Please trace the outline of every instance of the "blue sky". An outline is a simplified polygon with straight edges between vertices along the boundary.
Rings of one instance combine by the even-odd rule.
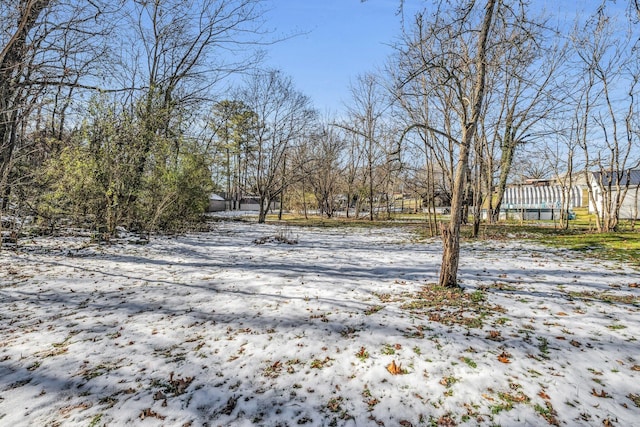
[[[266,17],[266,26],[274,31],[274,36],[284,36],[297,33],[303,34],[268,47],[267,67],[279,69],[293,78],[296,87],[311,98],[321,113],[340,113],[344,108],[344,103],[349,101],[349,83],[360,74],[373,71],[382,66],[393,50],[390,45],[401,35],[402,16],[398,15],[400,0],[313,0],[271,0],[267,2],[270,10]],[[574,0],[533,0],[531,9],[538,13],[542,12],[553,21],[571,23],[576,17],[593,13],[602,0],[584,0],[578,3]],[[423,0],[405,0],[405,19],[411,24],[415,12],[431,2]],[[618,0],[609,5],[622,9],[628,5],[625,0]]]
[[[343,101],[348,101],[350,81],[360,74],[371,71],[382,65],[393,49],[389,46],[401,33],[401,16],[397,15],[400,0],[369,0],[363,3],[359,0],[272,0],[267,25],[279,35],[298,33],[303,34],[269,47],[268,66],[280,69],[286,74],[292,77],[297,88],[311,98],[321,113],[331,112],[336,113],[343,109]],[[413,0],[413,3],[423,4],[422,0]]]

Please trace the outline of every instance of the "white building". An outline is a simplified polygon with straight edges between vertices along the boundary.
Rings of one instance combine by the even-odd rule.
[[[552,220],[561,218],[563,209],[573,209],[586,206],[586,193],[581,185],[574,185],[567,189],[554,180],[530,179],[521,184],[514,184],[507,187],[503,196],[500,217],[506,219],[545,220]],[[564,201],[566,197],[569,205]]]
[[[620,196],[620,208],[619,219],[640,219],[640,170],[628,170],[622,174],[602,172],[588,172],[589,182],[588,186],[584,173],[575,174],[573,181],[574,185],[567,189],[565,195],[568,199],[568,209],[587,208],[589,213],[601,215],[607,211],[611,212],[616,203],[616,199]],[[532,180],[519,184],[509,185],[505,191],[502,204],[502,209],[507,215],[511,212],[522,212],[517,217],[524,215],[524,219],[552,219],[557,218],[563,205],[563,186],[558,184],[559,180]],[[593,192],[593,200],[589,195],[589,184]]]
[[[585,205],[583,186],[575,185],[565,191],[561,185],[556,185],[550,180],[529,180],[523,184],[513,185],[506,188],[504,195],[502,204],[505,209],[561,209],[563,204],[564,197],[568,197],[569,204],[569,208],[577,208]]]
[[[618,198],[620,198],[620,219],[638,219],[640,210],[639,189],[640,191],[640,170],[629,170],[620,175],[618,172],[611,173],[605,172],[593,172],[591,175],[591,184],[595,201],[589,199],[589,213],[601,215],[606,211],[610,212],[615,205]]]

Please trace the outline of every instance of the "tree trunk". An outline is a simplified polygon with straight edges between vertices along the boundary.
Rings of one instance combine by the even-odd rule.
[[[496,192],[497,196],[495,204],[490,218],[492,223],[498,222],[502,202],[506,188],[507,180],[508,180],[512,164],[516,146],[516,142],[512,140],[511,132],[506,132],[504,137],[510,139],[502,146],[502,157],[500,163],[501,171]]]
[[[302,196],[303,206],[304,216],[307,221],[308,219],[308,215],[306,199],[305,190],[305,181],[303,176],[302,181]]]
[[[259,201],[259,212],[258,223],[263,224],[261,223],[265,223],[268,210],[268,204],[266,208],[265,205],[266,200],[267,202],[267,198],[263,196],[260,196]]]
[[[477,70],[476,79],[474,83],[471,109],[468,122],[464,123],[462,139],[460,149],[460,157],[456,169],[452,190],[451,219],[447,230],[443,228],[442,236],[443,240],[443,254],[441,270],[438,285],[446,287],[458,288],[457,278],[460,246],[460,228],[462,216],[462,202],[465,186],[465,181],[470,149],[476,130],[479,116],[481,112],[484,97],[486,74],[486,65],[487,43],[496,4],[500,0],[488,0],[486,7],[483,23],[478,38],[478,50],[475,62]]]
[[[351,195],[348,191],[346,197],[347,200],[346,203],[346,217],[348,220],[349,216],[349,211],[351,203]]]
[[[464,145],[461,147],[459,163],[456,168],[455,176],[453,184],[453,191],[451,203],[451,214],[450,221],[448,226],[441,225],[441,231],[443,242],[443,254],[439,280],[439,286],[458,288],[457,275],[459,261],[460,241],[460,229],[462,221],[463,211],[463,199],[469,153],[469,145]],[[471,139],[465,135],[465,139]]]
[[[16,142],[16,128],[19,118],[18,111],[23,108],[18,81],[26,66],[31,49],[27,44],[27,35],[33,29],[40,15],[49,4],[51,0],[23,0],[19,6],[20,14],[16,23],[16,29],[7,42],[5,46],[0,46],[0,190],[0,194],[3,198],[3,206],[8,203],[7,196],[10,192],[8,180],[9,171]]]

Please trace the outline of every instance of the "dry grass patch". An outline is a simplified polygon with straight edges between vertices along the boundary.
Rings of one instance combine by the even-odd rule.
[[[413,313],[428,316],[429,320],[447,325],[458,325],[470,328],[481,328],[488,317],[498,313],[504,313],[505,309],[498,305],[489,304],[486,300],[486,295],[484,291],[480,290],[469,292],[459,289],[442,287],[435,284],[429,284],[422,287],[422,289],[412,296],[412,300],[400,306]]]

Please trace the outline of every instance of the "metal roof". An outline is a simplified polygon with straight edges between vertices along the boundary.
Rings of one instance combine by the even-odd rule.
[[[623,186],[636,186],[640,185],[640,170],[628,170],[621,173],[619,172],[615,172],[611,173],[607,171],[592,172],[593,176],[597,183],[607,186],[615,184],[619,182]]]

